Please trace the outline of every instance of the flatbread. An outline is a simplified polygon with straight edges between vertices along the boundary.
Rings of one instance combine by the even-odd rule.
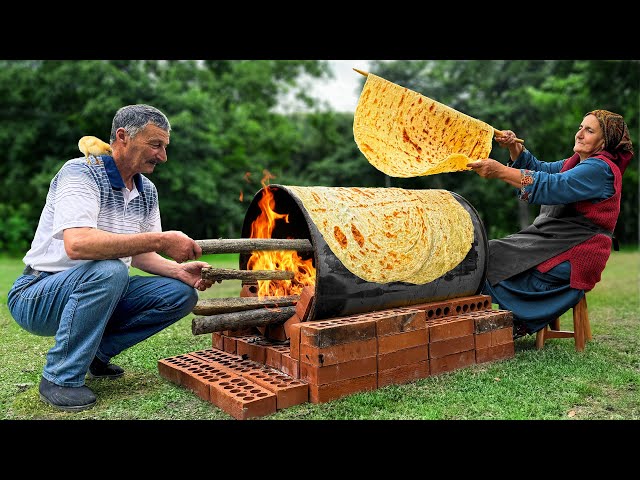
[[[427,283],[445,274],[463,260],[471,247],[474,235],[473,226],[470,215],[451,193],[445,190],[408,190],[396,188],[316,187],[284,186],[299,199],[332,252],[350,272],[366,281],[379,283],[404,282],[415,284]]]
[[[491,152],[494,130],[490,125],[411,90],[369,73],[358,102],[354,116],[353,132],[356,144],[371,165],[389,176],[404,178],[467,170],[466,164],[471,161],[487,158]]]

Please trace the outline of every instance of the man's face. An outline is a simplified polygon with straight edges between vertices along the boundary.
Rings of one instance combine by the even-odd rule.
[[[133,138],[129,137],[125,132],[126,143],[125,150],[125,156],[127,160],[127,166],[132,170],[138,173],[148,174],[153,173],[156,165],[167,162],[167,154],[166,149],[169,144],[170,136],[166,131],[154,125],[149,124]]]

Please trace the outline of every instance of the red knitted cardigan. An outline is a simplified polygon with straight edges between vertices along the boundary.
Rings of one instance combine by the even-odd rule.
[[[611,252],[612,240],[607,234],[596,234],[588,240],[538,265],[537,270],[544,273],[561,263],[568,260],[571,264],[570,287],[590,292],[601,279],[601,274],[605,267]],[[575,209],[597,225],[613,232],[620,212],[620,206],[622,186],[622,175],[617,165],[605,154],[598,154],[593,157],[604,161],[610,166],[614,176],[614,194],[605,200],[595,203],[590,200],[575,202]],[[563,172],[575,167],[579,161],[579,157],[575,155],[566,161],[561,170]]]

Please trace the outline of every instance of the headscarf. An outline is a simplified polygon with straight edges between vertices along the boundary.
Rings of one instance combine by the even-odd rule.
[[[590,114],[596,117],[604,134],[605,145],[603,150],[610,154],[611,160],[617,165],[623,174],[634,153],[628,128],[622,116],[606,110],[599,109],[586,113],[585,117]]]

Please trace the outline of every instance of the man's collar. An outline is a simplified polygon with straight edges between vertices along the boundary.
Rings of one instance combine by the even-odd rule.
[[[101,158],[105,166],[106,171],[110,182],[112,186],[112,188],[121,189],[125,187],[124,181],[122,179],[121,175],[113,158],[113,157],[107,155],[103,155],[99,158]],[[138,191],[142,191],[142,180],[140,174],[135,174],[133,178],[135,184]]]

